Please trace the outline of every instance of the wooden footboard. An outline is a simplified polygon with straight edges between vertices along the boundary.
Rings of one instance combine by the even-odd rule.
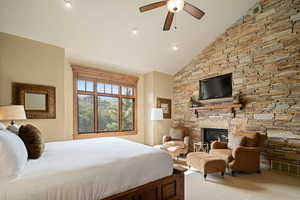
[[[185,169],[183,168],[177,168],[175,169],[174,170],[173,175],[166,177],[150,183],[141,186],[130,190],[125,192],[120,193],[104,199],[102,200],[184,200],[184,173]]]

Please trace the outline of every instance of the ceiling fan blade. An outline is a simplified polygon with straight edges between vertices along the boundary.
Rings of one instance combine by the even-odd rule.
[[[139,8],[140,12],[144,12],[147,11],[160,7],[165,6],[167,3],[167,1],[162,1],[154,3],[153,3]]]
[[[163,29],[163,31],[167,31],[170,30],[173,20],[174,16],[174,13],[169,11],[167,15]]]
[[[183,9],[191,15],[200,20],[205,14],[205,12],[204,12],[198,8],[186,2],[185,3],[184,7]]]

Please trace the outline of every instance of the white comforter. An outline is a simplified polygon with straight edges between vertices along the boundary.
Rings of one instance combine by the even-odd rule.
[[[0,200],[98,200],[142,185],[172,174],[173,167],[171,158],[167,153],[157,149],[140,144],[117,138],[102,138],[98,139],[92,139],[50,143],[46,144],[46,148],[42,157],[37,160],[30,160],[20,177],[16,180],[10,183],[0,185]]]

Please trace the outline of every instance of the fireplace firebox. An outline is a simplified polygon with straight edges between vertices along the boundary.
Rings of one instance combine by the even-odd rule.
[[[204,128],[203,133],[203,139],[204,143],[208,143],[210,149],[210,144],[214,141],[228,142],[228,130],[226,129],[218,129],[208,128]]]

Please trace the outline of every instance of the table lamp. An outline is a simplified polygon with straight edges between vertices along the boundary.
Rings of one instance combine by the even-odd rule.
[[[26,116],[24,106],[22,105],[6,105],[4,106],[0,106],[0,121],[4,121],[11,120],[11,124],[12,126],[14,125],[16,120],[26,120]]]
[[[161,108],[152,108],[151,113],[151,119],[152,121],[156,121],[163,120],[163,112]]]

